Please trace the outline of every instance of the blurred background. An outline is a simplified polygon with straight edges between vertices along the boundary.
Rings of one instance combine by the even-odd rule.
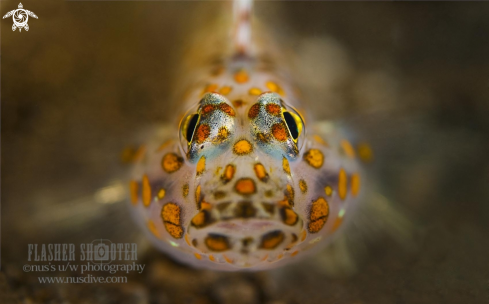
[[[95,191],[122,176],[127,168],[120,166],[120,152],[146,129],[157,123],[170,121],[176,114],[169,110],[178,67],[191,34],[214,19],[226,2],[162,1],[145,2],[131,1],[44,1],[23,2],[25,9],[33,11],[40,19],[29,18],[29,32],[11,32],[11,18],[1,20],[2,248],[2,271],[0,281],[0,303],[338,303],[489,303],[489,59],[489,2],[374,2],[258,2],[254,8],[258,18],[272,30],[285,52],[294,54],[293,66],[310,107],[319,119],[337,119],[368,137],[376,153],[375,171],[386,195],[409,217],[416,228],[409,246],[387,233],[376,235],[350,275],[332,275],[321,267],[321,259],[313,259],[278,270],[256,273],[221,273],[192,269],[174,262],[148,246],[138,261],[147,265],[143,274],[131,274],[127,284],[39,284],[35,273],[23,273],[28,243],[69,242],[77,244],[95,235],[121,242],[138,235],[131,221],[124,222],[126,209],[120,203],[94,208],[82,202],[91,200]],[[16,1],[0,1],[2,15],[18,7]]]

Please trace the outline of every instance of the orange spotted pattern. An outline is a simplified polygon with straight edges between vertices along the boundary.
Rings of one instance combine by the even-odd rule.
[[[235,112],[231,106],[225,103],[220,103],[219,106],[220,110],[228,115],[233,117],[235,116]]]
[[[195,135],[194,136],[196,140],[197,143],[202,143],[209,137],[210,133],[210,127],[206,124],[200,124],[195,131]]]
[[[236,82],[241,84],[244,83],[248,82],[249,78],[249,77],[248,73],[244,70],[240,70],[234,74],[234,79]]]
[[[323,198],[321,197],[314,201],[311,207],[309,220],[308,229],[310,233],[316,233],[320,231],[323,227],[326,222],[329,215],[329,203]]]
[[[180,169],[183,164],[183,158],[178,156],[174,153],[168,153],[163,157],[161,165],[162,165],[163,170],[167,172],[168,173],[172,173]]]
[[[230,164],[228,164],[225,168],[225,169],[221,178],[225,184],[230,181],[231,181],[235,173],[236,169],[234,165]]]
[[[286,127],[283,123],[277,123],[272,126],[272,134],[275,138],[276,140],[281,141],[286,141],[288,137],[288,135]]]
[[[142,200],[145,207],[147,207],[150,205],[152,197],[152,191],[150,183],[148,178],[147,175],[144,175],[142,179]]]
[[[173,237],[177,239],[182,238],[183,234],[183,228],[181,225],[181,220],[180,213],[181,215],[181,210],[179,206],[173,203],[168,203],[162,207],[161,214],[165,228],[169,234]]]
[[[253,150],[253,148],[251,144],[248,140],[244,139],[243,139],[236,142],[233,147],[233,152],[238,155],[246,155],[252,152]]]
[[[251,107],[248,113],[248,117],[251,119],[253,119],[257,117],[259,113],[260,109],[260,104],[257,103],[252,106]]]
[[[304,154],[304,160],[312,167],[317,169],[321,167],[322,167],[324,161],[324,157],[322,152],[320,150],[316,149],[311,149]]]
[[[346,198],[347,194],[348,181],[346,171],[342,168],[341,168],[338,175],[338,194],[341,200],[343,200]]]
[[[264,182],[268,181],[269,176],[268,175],[265,168],[261,163],[258,163],[254,165],[254,169],[255,173],[258,178],[259,179]]]
[[[249,195],[255,193],[256,189],[255,183],[254,183],[253,179],[249,178],[241,178],[236,182],[235,187],[236,192],[243,195]]]
[[[360,176],[358,173],[354,173],[351,177],[351,192],[354,197],[355,197],[358,195],[360,188]]]
[[[130,185],[131,201],[133,205],[136,205],[138,201],[138,196],[139,186],[137,182],[136,181],[132,181],[131,180]]]
[[[266,107],[265,106],[267,112],[272,115],[277,116],[281,114],[281,106],[280,106],[276,104],[267,104]]]

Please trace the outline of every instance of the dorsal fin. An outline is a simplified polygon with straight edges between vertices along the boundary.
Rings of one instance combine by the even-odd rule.
[[[233,31],[232,36],[235,55],[240,56],[245,56],[250,55],[252,43],[251,40],[251,15],[253,0],[234,0],[233,8],[234,12]]]

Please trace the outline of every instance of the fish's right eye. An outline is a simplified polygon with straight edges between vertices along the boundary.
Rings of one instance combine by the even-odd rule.
[[[182,134],[189,144],[192,140],[195,129],[199,120],[199,115],[197,114],[191,114],[186,117],[186,118],[182,126]]]

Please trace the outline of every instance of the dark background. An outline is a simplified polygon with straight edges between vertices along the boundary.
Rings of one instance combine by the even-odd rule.
[[[287,49],[300,54],[306,40],[333,39],[347,58],[348,73],[334,89],[342,102],[328,107],[316,100],[309,100],[318,117],[351,120],[372,134],[383,161],[379,167],[380,181],[392,199],[409,210],[420,230],[413,248],[407,250],[394,239],[381,237],[374,242],[355,275],[331,277],[318,270],[313,263],[300,263],[279,271],[229,274],[190,269],[176,264],[151,248],[143,258],[147,272],[129,277],[129,284],[38,284],[35,276],[21,272],[27,243],[69,238],[66,232],[49,228],[51,208],[42,214],[43,199],[54,197],[61,201],[83,195],[117,176],[120,150],[147,126],[173,118],[173,112],[168,110],[175,72],[185,44],[193,31],[213,18],[223,2],[137,2],[31,1],[22,5],[38,15],[39,19],[29,18],[30,32],[12,32],[10,19],[1,20],[2,236],[2,277],[0,302],[45,303],[415,303],[489,303],[489,163],[488,159],[489,103],[489,4],[481,2],[344,3],[330,2],[261,2],[256,4],[255,12],[271,26]],[[1,1],[1,14],[18,7],[16,1]],[[112,214],[93,215],[89,221],[100,222]],[[313,97],[323,96],[323,89],[311,85]],[[38,228],[40,215],[47,223],[45,229]],[[85,224],[74,221],[73,226]]]

